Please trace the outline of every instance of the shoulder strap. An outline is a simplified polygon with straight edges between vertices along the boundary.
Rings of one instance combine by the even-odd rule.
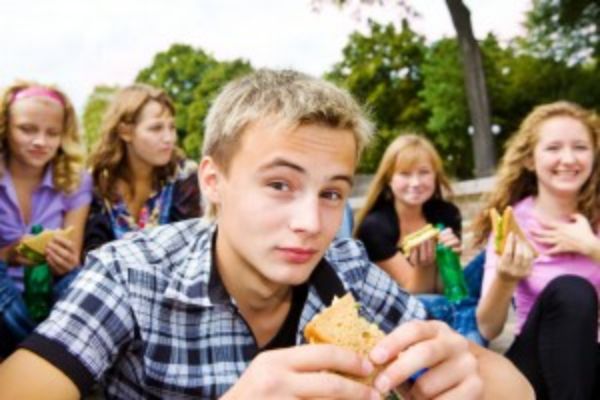
[[[313,272],[310,279],[323,303],[323,304],[328,305],[332,303],[334,296],[341,297],[347,292],[338,274],[332,266],[324,259],[322,259]]]

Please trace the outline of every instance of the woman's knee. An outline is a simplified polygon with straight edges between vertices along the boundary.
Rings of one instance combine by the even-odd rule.
[[[578,276],[570,275],[566,275],[555,278],[551,281],[544,290],[542,294],[546,301],[550,302],[555,306],[562,306],[569,310],[576,310],[580,311],[586,309],[596,312],[593,314],[597,316],[598,302],[598,296],[595,289],[591,283],[585,279]]]

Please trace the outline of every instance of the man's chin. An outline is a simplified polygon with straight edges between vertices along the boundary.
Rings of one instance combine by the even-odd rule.
[[[317,264],[313,264],[315,265],[307,266],[308,265],[302,266],[295,265],[292,267],[279,267],[282,268],[286,268],[285,272],[272,277],[272,280],[277,283],[284,285],[295,286],[300,285],[306,282],[309,278]]]

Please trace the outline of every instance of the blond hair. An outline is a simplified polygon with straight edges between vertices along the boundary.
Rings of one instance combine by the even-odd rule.
[[[352,130],[356,141],[356,157],[357,161],[373,133],[373,127],[360,106],[348,92],[330,83],[295,71],[285,70],[278,71],[262,69],[231,82],[225,86],[213,103],[206,118],[206,126],[203,147],[203,156],[210,156],[226,173],[239,145],[240,137],[248,125],[267,117],[273,117],[291,125],[317,124],[335,128]],[[210,219],[215,217],[216,211],[214,204],[206,201],[204,215]]]
[[[491,225],[488,214],[491,208],[502,210],[506,207],[513,204],[526,197],[537,194],[537,179],[535,172],[531,170],[534,149],[539,140],[539,128],[543,122],[555,117],[569,117],[581,122],[588,130],[593,147],[594,161],[591,175],[581,188],[577,203],[577,210],[585,215],[591,223],[596,223],[599,217],[600,207],[600,165],[598,161],[600,154],[600,128],[597,115],[576,104],[565,101],[559,101],[535,107],[522,122],[519,129],[507,143],[505,153],[498,170],[495,187],[485,198],[485,206],[474,222],[475,245],[483,245],[489,236],[491,229]]]
[[[144,84],[133,84],[118,91],[112,100],[103,118],[100,130],[100,138],[89,159],[89,166],[92,171],[94,183],[99,193],[104,198],[113,201],[117,198],[116,180],[120,179],[127,184],[131,175],[126,158],[127,150],[126,145],[121,136],[124,131],[133,129],[138,122],[140,114],[145,105],[153,101],[158,103],[173,116],[175,115],[175,108],[171,100],[163,90]],[[159,187],[176,173],[177,166],[183,158],[183,152],[177,148],[173,152],[172,157],[166,165],[154,168],[152,187]],[[135,187],[128,187],[131,192],[135,192]]]
[[[443,164],[439,154],[431,142],[423,136],[415,134],[401,134],[390,143],[385,151],[383,156],[367,190],[365,203],[357,213],[354,234],[356,234],[360,226],[366,217],[376,205],[380,201],[389,201],[393,202],[393,196],[389,191],[389,184],[394,174],[398,171],[404,171],[409,169],[424,157],[431,162],[436,178],[434,193],[432,198],[443,199],[444,191],[451,194],[451,187],[448,179],[443,169]]]
[[[10,156],[7,143],[10,127],[10,111],[13,97],[16,93],[29,88],[42,88],[55,93],[61,99],[64,112],[61,136],[61,143],[54,158],[50,162],[53,175],[53,184],[58,190],[68,194],[76,191],[80,184],[81,175],[84,165],[85,155],[79,133],[76,114],[73,106],[66,94],[59,89],[51,85],[44,85],[30,81],[19,81],[5,88],[0,97],[0,153],[5,160]],[[0,177],[5,172],[0,170]]]

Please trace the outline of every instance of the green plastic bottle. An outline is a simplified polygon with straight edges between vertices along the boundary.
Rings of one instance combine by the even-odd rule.
[[[457,302],[466,298],[469,296],[468,290],[458,254],[452,249],[439,242],[436,246],[436,259],[438,268],[444,287],[444,296],[451,302]],[[441,231],[445,227],[438,223],[437,228]]]
[[[25,268],[24,279],[25,292],[24,290],[24,299],[29,313],[32,319],[39,322],[47,317],[51,308],[53,278],[49,267],[45,260],[39,256],[35,259],[29,258],[37,264]],[[43,231],[42,225],[33,225],[31,231],[32,234],[37,235]]]

